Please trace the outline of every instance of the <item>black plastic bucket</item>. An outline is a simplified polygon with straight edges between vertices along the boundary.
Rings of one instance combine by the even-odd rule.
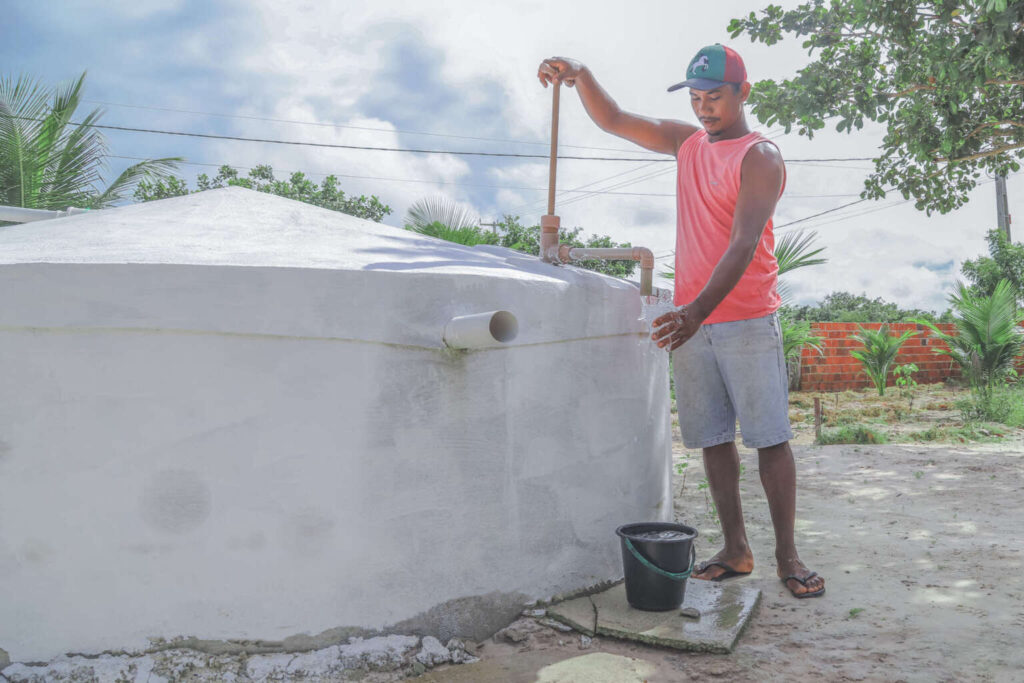
[[[627,602],[634,608],[649,611],[665,611],[679,608],[684,600],[686,580],[692,572],[695,555],[694,541],[698,534],[696,529],[681,524],[649,522],[624,525],[615,530],[619,537],[622,552]]]

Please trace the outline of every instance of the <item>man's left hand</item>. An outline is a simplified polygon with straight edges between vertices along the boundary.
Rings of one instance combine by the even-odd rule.
[[[650,337],[662,348],[668,346],[668,351],[673,351],[695,335],[702,324],[703,316],[697,315],[690,305],[685,305],[676,310],[661,316],[653,321],[653,326],[657,328]]]

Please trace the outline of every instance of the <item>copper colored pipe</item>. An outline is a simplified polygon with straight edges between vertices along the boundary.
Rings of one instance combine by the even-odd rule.
[[[653,253],[650,249],[643,247],[621,248],[584,248],[574,247],[568,244],[561,244],[550,252],[552,261],[565,263],[571,260],[599,259],[606,260],[630,260],[639,262],[641,269],[641,278],[640,295],[649,296],[653,294],[653,278],[654,258]]]
[[[559,110],[560,83],[556,81],[553,85],[552,126],[549,169],[548,208],[547,215],[555,215],[555,196],[557,153]]]
[[[556,262],[555,256],[549,254],[552,248],[558,249],[560,220],[558,216],[554,215],[556,178],[560,82],[553,82],[552,126],[549,169],[548,206],[548,214],[541,217],[540,256],[541,260],[547,262]]]
[[[548,205],[548,214],[541,217],[540,256],[542,261],[553,263],[564,263],[569,261],[590,258],[609,260],[630,260],[640,262],[641,272],[641,295],[650,296],[653,291],[653,278],[654,258],[651,250],[643,247],[625,248],[575,248],[567,244],[559,244],[560,217],[555,214],[555,202],[560,82],[553,82],[552,125],[549,170]]]

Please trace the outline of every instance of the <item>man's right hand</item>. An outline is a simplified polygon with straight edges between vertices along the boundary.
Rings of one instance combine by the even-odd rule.
[[[547,87],[548,83],[562,83],[569,87],[573,87],[576,79],[587,67],[575,60],[559,57],[552,57],[543,61],[538,70],[538,77],[543,86]]]
[[[617,104],[597,82],[592,72],[578,61],[561,57],[552,57],[543,61],[538,68],[538,78],[545,88],[551,83],[572,87],[578,83],[580,87],[576,89],[589,116],[602,130],[630,141],[650,150],[675,156],[684,140],[699,129],[695,126],[679,121],[664,119],[654,119],[622,111]]]

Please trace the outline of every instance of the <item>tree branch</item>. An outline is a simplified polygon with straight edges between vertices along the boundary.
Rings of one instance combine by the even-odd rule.
[[[1024,123],[1011,120],[1005,120],[994,122],[981,124],[972,132],[965,136],[965,140],[976,135],[986,128],[990,127],[1006,125],[1017,127],[1024,128]],[[989,135],[1001,135],[1012,134],[1014,131],[996,131]]]
[[[952,163],[970,161],[977,159],[995,156],[1005,152],[1017,149],[1024,149],[1024,143],[1014,145],[1006,146],[978,153],[964,157],[952,158],[935,158],[934,161]]]
[[[888,93],[887,97],[895,99],[920,90],[936,90],[936,86],[932,85],[926,85],[922,84],[913,86],[902,91],[894,93]],[[994,80],[986,80],[983,85],[1024,85],[1024,80]]]

